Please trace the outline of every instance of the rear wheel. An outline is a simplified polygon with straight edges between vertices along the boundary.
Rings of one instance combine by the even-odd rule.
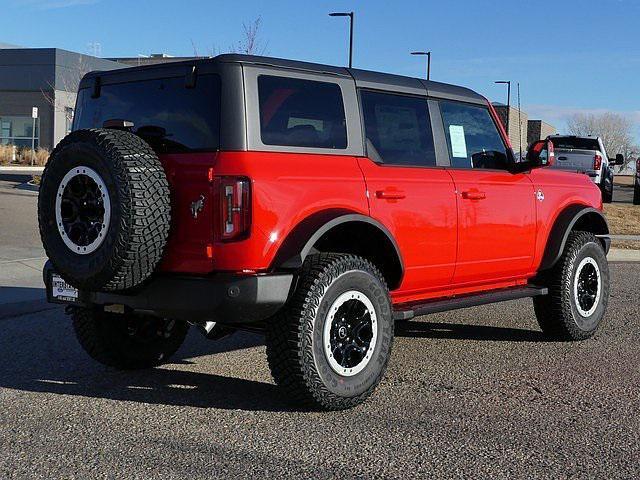
[[[136,369],[154,367],[164,362],[177,351],[184,341],[189,327],[187,322],[131,313],[120,314],[105,312],[101,309],[83,308],[74,308],[71,315],[76,336],[83,349],[95,360],[105,365],[121,369]]]
[[[604,317],[608,303],[609,293],[609,269],[604,249],[597,238],[591,233],[578,231],[571,233],[567,241],[563,255],[556,265],[547,275],[548,296],[534,297],[534,306],[537,319],[544,333],[550,337],[565,340],[580,340],[588,338],[594,334]]]
[[[270,320],[267,333],[267,352],[269,364],[276,383],[285,389],[290,397],[296,401],[319,409],[334,410],[349,408],[363,402],[373,391],[382,379],[390,356],[394,331],[389,294],[383,277],[371,263],[357,256],[337,254],[319,254],[308,257],[301,271],[299,285],[293,297],[284,309]]]

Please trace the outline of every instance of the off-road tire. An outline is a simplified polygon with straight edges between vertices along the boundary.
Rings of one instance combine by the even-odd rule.
[[[299,274],[297,287],[294,295],[281,311],[268,321],[267,334],[267,352],[268,362],[275,382],[285,390],[289,399],[296,403],[323,410],[340,410],[358,405],[370,396],[383,377],[390,357],[394,331],[390,298],[384,278],[374,265],[361,257],[345,254],[317,254],[308,256]],[[342,294],[355,289],[361,292],[372,302],[377,318],[377,340],[370,359],[363,370],[353,376],[341,376],[333,370],[327,360],[322,343],[322,333],[332,302]]]
[[[612,203],[613,201],[613,185],[611,189],[612,190],[607,190],[605,183],[603,181],[602,189],[601,187],[602,195],[602,199],[603,203]]]
[[[80,344],[90,357],[102,364],[119,369],[138,369],[154,367],[165,362],[177,351],[184,341],[189,327],[185,321],[169,320],[130,313],[122,314],[105,312],[99,308],[87,308],[73,307],[71,315],[75,332]]]
[[[610,284],[609,270],[605,252],[601,243],[591,232],[575,231],[569,235],[562,256],[555,266],[543,276],[543,281],[549,289],[549,295],[533,298],[535,313],[539,324],[544,334],[550,338],[558,340],[581,340],[589,338],[594,334],[604,318],[608,303]],[[587,256],[595,260],[600,271],[600,294],[597,306],[592,314],[584,318],[579,312],[574,292],[574,286],[576,279],[576,269]]]
[[[38,218],[41,237],[45,250],[55,269],[67,282],[78,288],[93,291],[118,291],[132,288],[144,282],[152,273],[161,259],[167,242],[171,220],[169,186],[164,170],[157,156],[150,146],[139,137],[129,132],[109,129],[76,130],[62,140],[52,153],[43,174],[38,203]],[[91,168],[101,177],[109,193],[111,217],[103,241],[94,252],[83,255],[73,252],[64,242],[56,220],[56,208],[55,203],[59,187],[65,175],[78,165]]]

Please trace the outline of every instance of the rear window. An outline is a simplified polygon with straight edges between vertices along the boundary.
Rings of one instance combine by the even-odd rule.
[[[99,98],[92,98],[92,89],[82,89],[79,93],[73,129],[101,128],[106,120],[125,120],[133,122],[134,126],[132,131],[142,137],[159,153],[178,153],[196,151],[216,151],[219,145],[220,103],[220,86],[219,77],[213,74],[199,75],[194,88],[186,88],[184,77],[147,80],[127,83],[102,85]]]
[[[589,150],[599,150],[599,145],[597,139],[587,138],[563,137],[551,137],[550,139],[553,144],[555,149],[566,149]]]
[[[258,79],[261,140],[266,145],[273,145],[335,149],[345,149],[347,145],[347,136],[345,114],[341,90],[338,84],[300,79],[260,75]]]

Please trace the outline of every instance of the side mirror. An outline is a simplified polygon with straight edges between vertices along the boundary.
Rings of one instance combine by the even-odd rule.
[[[555,162],[555,157],[553,143],[549,140],[540,140],[533,143],[528,150],[526,157],[526,162],[530,168],[539,168],[548,166],[552,166]]]
[[[620,166],[624,164],[624,158],[623,154],[617,154],[615,158],[612,163],[613,165],[617,165]]]

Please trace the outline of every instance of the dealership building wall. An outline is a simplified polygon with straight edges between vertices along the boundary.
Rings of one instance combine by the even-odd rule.
[[[92,70],[110,70],[127,66],[111,61],[55,48],[30,49],[26,48],[0,48],[0,144],[11,144],[21,147],[30,147],[35,132],[35,145],[51,150],[70,129],[78,84],[83,74]],[[33,128],[32,107],[38,107],[38,116],[34,132]]]

